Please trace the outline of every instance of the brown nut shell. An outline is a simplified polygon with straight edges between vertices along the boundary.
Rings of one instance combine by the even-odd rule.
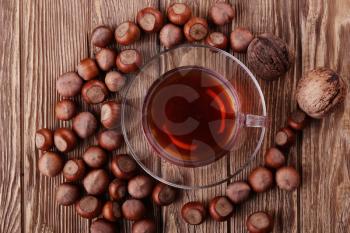
[[[135,23],[128,21],[126,21],[117,26],[116,30],[115,31],[115,38],[117,42],[118,43],[122,45],[128,45],[132,44],[138,40],[139,40],[140,36],[141,33],[139,28]]]
[[[101,148],[97,146],[91,146],[84,152],[83,156],[82,156],[84,161],[89,167],[94,168],[100,168],[107,162],[108,158],[108,157],[105,151]]]
[[[250,233],[268,233],[272,231],[274,223],[273,224],[273,219],[268,213],[260,211],[261,212],[256,212],[250,215],[247,219],[246,224],[247,228]]]
[[[131,73],[137,71],[141,67],[142,63],[142,56],[137,49],[128,49],[121,52],[120,52],[116,59],[116,65],[119,70],[124,73]]]
[[[230,199],[232,203],[236,204],[240,204],[246,201],[250,197],[252,189],[251,188],[247,182],[241,181],[237,181],[228,185],[226,189],[226,196]]]
[[[238,27],[233,30],[230,35],[230,44],[233,51],[233,52],[242,53],[246,52],[250,44],[254,38],[253,34],[247,29],[245,28]]]
[[[300,110],[296,110],[291,113],[291,114],[288,118],[287,122],[288,126],[294,130],[298,131],[302,130],[306,127],[309,122],[310,119],[309,119],[308,115],[304,112]]]
[[[148,197],[152,192],[153,187],[153,183],[152,179],[148,176],[144,175],[138,175],[129,180],[128,185],[128,192],[133,198],[138,199],[142,199]]]
[[[113,38],[113,33],[111,29],[109,27],[105,26],[97,26],[93,31],[91,37],[91,42],[94,46],[102,48],[104,48],[110,44],[112,42]]]
[[[49,177],[53,177],[59,174],[62,170],[64,165],[62,157],[58,154],[53,152],[45,152],[39,159],[38,164],[38,168],[41,174],[42,174]]]
[[[102,209],[102,205],[101,201],[97,198],[93,196],[89,195],[87,195],[80,199],[75,205],[76,212],[81,216],[81,217],[91,219],[96,217],[100,215]]]
[[[125,86],[126,82],[126,78],[120,73],[116,71],[111,71],[107,73],[105,77],[105,84],[110,92],[115,92],[119,91]]]
[[[98,80],[90,80],[83,85],[82,92],[82,96],[85,102],[91,104],[97,104],[103,102],[106,98],[109,92],[106,86],[102,81]]]
[[[275,144],[279,147],[283,149],[286,149],[295,144],[296,137],[295,134],[290,128],[286,127],[281,129],[276,133],[275,138]]]
[[[109,71],[110,70],[114,67],[115,63],[115,60],[117,56],[117,54],[113,49],[107,48],[103,48],[95,55],[96,61],[101,70],[105,71]]]
[[[162,13],[158,10],[152,7],[146,7],[138,12],[137,15],[137,21],[138,25],[142,28],[142,30],[148,33],[154,32],[158,32],[161,28],[163,25],[163,18]]]
[[[71,151],[76,147],[78,139],[77,139],[76,135],[71,129],[67,128],[59,128],[55,130],[54,135],[54,143],[57,149],[61,152],[67,152]]]
[[[91,223],[90,229],[90,233],[113,233],[117,232],[116,226],[112,223],[106,220],[101,218],[102,219],[98,219]]]
[[[97,169],[89,172],[83,180],[83,185],[87,193],[91,195],[98,195],[102,194],[107,190],[109,183],[109,177],[106,171],[102,169]]]
[[[186,38],[189,42],[199,41],[203,39],[207,36],[208,32],[208,24],[206,19],[197,17],[192,17],[184,26],[184,34]]]
[[[277,169],[283,166],[286,162],[286,158],[284,154],[278,149],[274,147],[270,147],[265,154],[264,159],[265,157],[265,166],[269,167],[270,168]]]
[[[223,50],[227,48],[227,44],[228,42],[227,38],[223,33],[219,32],[213,32],[209,34],[208,35],[205,40],[205,42],[206,44],[216,48],[223,49]]]
[[[290,192],[296,190],[300,185],[301,179],[299,174],[297,170],[293,167],[289,167],[291,166],[287,167],[283,167],[277,170],[276,175],[276,181],[277,185],[279,188]]]
[[[84,161],[80,159],[70,159],[72,160],[68,160],[64,166],[63,171],[63,175],[67,181],[77,181],[83,178],[85,174],[86,169]]]
[[[73,97],[79,94],[83,85],[83,80],[79,77],[77,73],[73,72],[69,72],[62,74],[56,81],[56,89],[59,94],[64,97]]]
[[[108,191],[110,199],[116,201],[116,200],[120,200],[124,198],[126,198],[125,197],[127,193],[127,187],[125,181],[121,180],[117,178],[113,180],[109,185]]]
[[[137,164],[136,163],[129,155],[125,154],[120,154],[122,155],[118,155],[112,160],[110,169],[114,176],[120,178],[118,179],[128,180],[135,176],[137,174],[138,170]]]
[[[52,131],[46,128],[42,128],[42,129],[37,130],[35,136],[35,141],[36,147],[40,150],[46,151],[52,148],[54,144],[53,133]]]
[[[171,5],[170,5],[167,10],[167,14],[169,21],[176,25],[183,25],[191,18],[192,14],[191,8],[185,3],[175,3]]]
[[[198,202],[189,202],[182,206],[181,213],[182,219],[187,223],[191,225],[198,225],[202,223],[205,220],[206,216],[206,209],[202,203]]]
[[[264,167],[257,167],[252,171],[248,177],[248,180],[251,187],[255,192],[259,193],[264,192],[271,188],[273,185],[273,176],[272,172],[268,169]]]
[[[267,80],[275,80],[282,76],[286,74],[289,69],[294,61],[294,55],[283,40],[269,33],[265,33],[256,37],[250,44],[247,51],[247,58],[248,64],[251,70],[261,78]]]
[[[320,119],[325,117],[336,110],[343,103],[346,98],[347,92],[347,86],[344,80],[334,71],[328,68],[323,67],[312,70],[308,72],[299,80],[297,90],[296,97],[300,108],[308,115],[313,118]]]
[[[143,220],[139,220],[133,223],[132,228],[132,233],[156,233],[157,227],[156,229],[156,225],[154,221],[149,219],[141,219]]]
[[[81,112],[73,119],[73,123],[72,125],[73,129],[77,135],[81,138],[86,138],[92,135],[93,135],[97,128],[98,123],[96,118],[92,113],[88,112]]]
[[[141,219],[145,216],[146,212],[146,208],[144,204],[139,200],[135,199],[128,199],[130,200],[126,200],[122,205],[122,211],[123,215],[127,220],[136,221]]]
[[[233,205],[227,197],[223,196],[219,196],[214,198],[210,201],[209,208],[209,213],[213,220],[214,219],[215,221],[219,221],[219,222],[228,220],[233,214],[234,210],[234,206]]]
[[[84,58],[86,59],[81,60],[77,67],[77,72],[81,78],[87,81],[95,78],[99,75],[99,71],[98,67],[96,63],[93,59],[89,58]]]
[[[106,150],[111,151],[112,151],[119,148],[122,145],[123,139],[122,135],[117,131],[115,130],[105,130],[98,135],[98,142],[99,146]]]
[[[163,183],[158,183],[154,188],[152,194],[152,198],[153,200],[157,205],[164,206],[168,205],[174,202],[177,196],[177,191],[175,188],[171,187],[170,186]]]
[[[69,99],[64,99],[56,103],[55,108],[55,115],[57,119],[65,121],[70,120],[75,116],[77,112],[77,108],[75,102]]]
[[[66,206],[72,205],[73,204],[79,199],[80,195],[80,190],[78,186],[73,184],[67,183],[61,183],[56,190],[56,202],[61,205]]]
[[[167,48],[171,48],[181,43],[183,39],[183,32],[181,28],[172,24],[166,24],[160,31],[159,37],[160,41],[166,49]]]
[[[118,127],[120,123],[121,113],[121,107],[119,103],[115,101],[106,101],[108,102],[104,102],[101,107],[101,117],[100,115],[101,122],[104,127],[108,129],[114,129]]]
[[[235,9],[231,4],[223,2],[216,2],[209,10],[209,17],[214,24],[219,25],[224,25],[229,23],[232,21],[236,14],[235,11]]]
[[[115,222],[119,219],[122,218],[122,214],[120,204],[117,202],[111,201],[107,201],[104,205],[102,211],[103,217],[109,221],[114,222]]]

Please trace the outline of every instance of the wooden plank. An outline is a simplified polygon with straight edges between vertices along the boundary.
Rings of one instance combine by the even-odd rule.
[[[298,14],[299,10],[298,1],[289,0],[285,1],[271,0],[266,1],[262,0],[257,1],[253,0],[240,0],[238,1],[229,1],[237,8],[237,17],[232,26],[232,29],[239,26],[249,28],[253,33],[257,35],[264,32],[270,32],[284,39],[295,52],[296,57],[296,61],[294,65],[285,77],[279,79],[278,81],[270,82],[258,79],[266,100],[268,115],[271,120],[270,124],[267,129],[264,144],[257,155],[257,159],[251,164],[240,174],[232,180],[246,180],[250,171],[255,167],[263,164],[263,155],[267,148],[273,145],[274,134],[279,128],[283,127],[290,112],[297,107],[293,97],[295,92],[296,82],[300,75],[300,56],[299,29]],[[275,232],[298,232],[298,191],[292,194],[279,191],[276,187],[266,193],[255,195],[247,202],[241,205],[238,209],[235,216],[231,221],[230,228],[230,232],[246,232],[245,222],[247,217],[253,212],[261,210],[267,211],[274,215],[275,223]],[[298,147],[294,147],[290,152],[288,160],[291,165],[298,166]],[[243,164],[247,155],[242,150],[239,156],[233,158],[230,164],[238,163]],[[246,54],[235,54],[240,60],[246,63]]]
[[[0,109],[2,109],[0,116],[0,171],[0,232],[6,233],[15,232],[21,232],[22,227],[21,208],[21,183],[22,179],[21,174],[21,145],[22,141],[21,136],[21,110],[20,106],[21,102],[20,67],[20,9],[19,1],[6,0],[0,2],[0,20],[2,23],[0,50]]]
[[[23,97],[23,144],[24,164],[23,168],[24,176],[23,188],[24,192],[23,209],[23,216],[25,220],[24,232],[88,232],[89,222],[77,216],[73,207],[59,207],[55,201],[55,189],[63,180],[62,175],[51,179],[40,175],[37,169],[37,161],[40,154],[36,151],[33,140],[35,132],[38,128],[47,127],[52,129],[62,126],[70,126],[71,122],[66,123],[58,122],[54,116],[54,104],[60,98],[56,92],[55,81],[60,74],[69,71],[74,71],[80,59],[88,55],[87,32],[89,28],[89,6],[88,1],[49,1],[42,0],[38,1],[22,1],[23,15],[21,33],[21,41],[22,83],[24,92]],[[79,149],[69,153],[69,157],[76,157],[83,152]]]
[[[350,165],[349,161],[350,147],[350,104],[348,92],[347,103],[334,114],[320,121],[314,121],[310,127],[304,133],[301,151],[303,155],[302,162],[303,180],[304,184],[301,191],[301,221],[300,232],[350,232]],[[325,66],[336,70],[344,79],[349,87],[350,81],[350,60],[348,53],[350,46],[349,40],[350,34],[349,12],[350,2],[346,0],[325,1],[307,0],[300,0],[300,7],[303,69],[303,73],[318,66]]]
[[[136,22],[136,16],[139,10],[146,7],[151,6],[158,8],[158,0],[136,1],[94,0],[91,2],[91,31],[97,26],[102,24],[110,26],[114,29],[121,23],[125,21],[131,21]],[[143,57],[143,61],[146,62],[153,56],[159,52],[159,46],[157,40],[157,33],[149,34],[142,33],[141,39],[135,43],[129,46],[124,46],[116,45],[118,52],[127,48],[134,48],[139,50]],[[147,202],[147,210],[149,217],[154,218],[157,223],[159,231],[161,231],[161,220],[160,208],[154,205],[151,202]],[[127,232],[131,232],[131,221],[123,221],[122,227],[121,231]],[[149,161],[146,163],[151,165],[154,169],[158,169],[159,164],[150,158],[145,158]],[[129,151],[125,145],[112,154],[115,155],[122,153],[128,153]],[[126,88],[117,96],[111,96],[112,99],[119,98],[125,94]],[[143,90],[141,86],[139,89],[135,89],[136,94],[142,93]],[[138,142],[136,150],[145,151]],[[135,75],[131,73],[130,75],[126,75],[128,79],[132,79]],[[154,75],[158,76],[157,70],[154,70]],[[133,121],[135,121],[135,116],[133,116]],[[93,51],[92,46],[90,51]]]

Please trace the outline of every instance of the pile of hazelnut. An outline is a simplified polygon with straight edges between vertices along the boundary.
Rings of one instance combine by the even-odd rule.
[[[80,61],[75,72],[68,72],[60,76],[56,82],[56,90],[63,99],[56,103],[55,114],[57,119],[63,121],[72,120],[72,128],[59,128],[52,131],[46,128],[39,129],[36,133],[35,142],[38,149],[44,151],[38,162],[39,171],[45,176],[54,177],[62,172],[66,181],[57,188],[56,199],[59,204],[64,206],[75,205],[76,212],[82,217],[89,219],[98,218],[91,225],[91,233],[103,232],[108,233],[116,231],[115,222],[123,218],[134,222],[132,228],[133,233],[153,233],[157,231],[154,220],[146,218],[146,208],[143,202],[147,197],[151,197],[154,203],[161,206],[169,205],[176,199],[177,190],[162,183],[155,183],[151,178],[140,171],[135,161],[128,154],[118,154],[111,160],[109,154],[120,147],[124,140],[119,130],[120,124],[121,104],[116,101],[105,101],[110,93],[119,92],[126,84],[125,74],[136,72],[142,64],[142,56],[137,49],[123,49],[119,54],[109,46],[114,40],[121,45],[129,45],[140,39],[141,31],[148,33],[159,32],[160,42],[168,49],[181,43],[185,37],[188,42],[204,40],[207,45],[227,50],[228,42],[227,36],[220,32],[209,32],[207,19],[192,16],[191,8],[186,3],[174,3],[167,10],[167,17],[170,23],[164,25],[163,14],[151,6],[139,11],[136,18],[137,23],[126,21],[117,26],[114,32],[107,26],[98,26],[92,33],[91,42],[97,48],[95,58],[86,58]],[[287,126],[278,131],[275,137],[276,147],[269,148],[265,155],[265,166],[255,168],[250,174],[247,181],[236,181],[228,185],[225,196],[214,197],[210,202],[208,210],[211,217],[217,221],[226,221],[232,216],[236,205],[241,204],[249,198],[252,192],[261,193],[271,188],[275,182],[279,188],[288,191],[294,191],[300,184],[300,176],[296,169],[286,165],[285,155],[289,147],[295,143],[295,134],[306,126],[310,116],[316,118],[321,118],[332,112],[344,101],[346,93],[346,85],[339,75],[327,68],[320,68],[306,74],[298,84],[297,98],[300,108],[304,111],[296,110],[288,119]],[[294,56],[286,43],[279,38],[267,33],[254,37],[250,31],[244,28],[235,28],[230,35],[230,46],[233,52],[247,52],[248,66],[260,77],[267,80],[274,80],[284,75],[291,66]],[[265,233],[273,230],[273,217],[268,213],[260,211],[250,215],[246,223],[248,231],[252,233]],[[197,225],[205,221],[207,209],[201,202],[188,202],[181,208],[181,216],[187,224]],[[226,3],[217,2],[209,10],[210,22],[216,25],[224,25],[230,23],[235,16],[235,8]],[[98,143],[87,148],[80,159],[70,159],[65,162],[61,153],[66,153],[75,149],[80,139],[87,139],[97,132],[100,123],[104,129],[97,135]],[[87,104],[101,104],[99,119],[92,112],[78,112],[76,103],[71,98],[79,94]],[[103,201],[106,192],[109,200]],[[102,75],[105,81],[99,80]],[[81,183],[85,191],[80,188]],[[112,180],[109,171],[113,174]]]

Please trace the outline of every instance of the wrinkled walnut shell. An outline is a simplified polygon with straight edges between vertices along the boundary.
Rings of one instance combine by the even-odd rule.
[[[249,66],[253,72],[263,79],[270,80],[274,80],[284,75],[288,71],[291,66],[293,62],[294,58],[293,52],[289,49],[287,44],[281,39],[269,33],[265,33],[256,37],[250,44],[247,51],[248,58],[248,62]]]
[[[330,69],[326,68],[317,68],[306,73],[303,78],[300,79],[298,85],[296,95],[297,100],[300,107],[303,111],[311,117],[319,119],[324,117],[336,110],[337,107],[341,105],[344,101],[346,96],[347,90],[347,86],[344,81],[337,73]]]

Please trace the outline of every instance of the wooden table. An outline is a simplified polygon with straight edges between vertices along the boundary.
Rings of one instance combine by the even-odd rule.
[[[0,233],[25,232],[62,232],[66,233],[89,232],[90,222],[77,216],[73,208],[62,208],[55,203],[55,189],[63,180],[62,176],[51,179],[41,176],[36,168],[39,154],[34,145],[34,134],[37,129],[43,127],[54,128],[71,124],[55,121],[53,106],[59,98],[55,90],[55,79],[64,72],[74,70],[79,60],[93,54],[89,41],[92,29],[99,24],[106,24],[113,27],[126,20],[133,20],[139,9],[148,6],[158,7],[164,12],[171,0],[0,0],[1,39],[0,46],[0,133]],[[209,233],[246,232],[244,222],[249,213],[259,210],[266,210],[274,213],[276,224],[274,232],[299,232],[310,233],[332,232],[343,233],[350,232],[350,100],[339,111],[326,119],[314,122],[297,138],[297,144],[290,152],[288,162],[298,168],[302,174],[303,185],[300,189],[292,193],[286,193],[275,188],[266,193],[257,195],[236,210],[235,216],[229,222],[217,223],[209,220],[203,225],[195,227],[184,224],[179,217],[178,210],[184,202],[191,200],[200,200],[206,202],[212,197],[224,193],[225,185],[203,190],[182,192],[181,198],[173,205],[166,208],[152,208],[158,224],[159,232],[205,232]],[[272,144],[273,136],[277,129],[283,126],[289,113],[297,107],[294,95],[297,82],[305,71],[318,66],[328,66],[338,71],[350,85],[350,0],[230,0],[239,11],[232,27],[239,26],[249,27],[254,33],[271,32],[283,38],[295,50],[296,62],[286,77],[274,82],[259,81],[267,100],[268,113],[273,119],[267,133],[259,158],[236,179],[245,179],[252,168],[262,162],[262,153]],[[161,50],[157,36],[153,34],[142,37],[141,41],[132,46],[141,50],[146,60]],[[206,16],[211,1],[187,0],[196,16]],[[93,139],[81,146],[69,157],[79,157],[88,143],[93,143]],[[124,222],[121,226],[123,232],[130,232],[130,223]],[[228,33],[231,29],[231,25],[217,29]],[[239,60],[246,61],[245,55],[238,55]],[[84,110],[87,106],[77,99]]]

